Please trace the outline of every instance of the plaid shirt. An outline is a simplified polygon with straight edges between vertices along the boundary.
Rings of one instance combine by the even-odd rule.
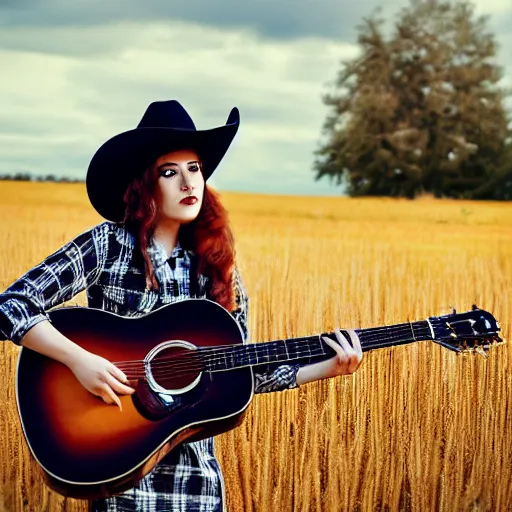
[[[159,291],[146,290],[143,259],[134,237],[122,224],[104,222],[78,236],[24,275],[0,295],[0,339],[11,340],[18,345],[29,329],[39,322],[48,319],[47,310],[69,300],[85,289],[89,307],[103,309],[124,316],[141,316],[164,305],[187,298],[208,296],[208,278],[200,275],[198,279],[190,280],[198,261],[193,251],[183,249],[179,243],[168,258],[164,248],[153,240],[148,249],[159,285]],[[196,442],[183,444],[167,456],[131,490],[107,499],[95,500],[90,504],[93,511],[151,511],[206,512],[223,510],[224,492],[222,475],[214,451],[213,437]],[[255,369],[255,394],[297,388],[296,375],[299,365],[269,365]],[[231,313],[242,329],[244,341],[248,341],[247,315],[249,302],[239,271],[235,268],[235,284],[237,309]]]

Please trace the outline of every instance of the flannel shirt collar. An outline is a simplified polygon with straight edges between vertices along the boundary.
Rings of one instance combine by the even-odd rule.
[[[176,245],[173,249],[169,257],[163,245],[158,243],[153,237],[148,247],[148,253],[153,264],[156,279],[160,284],[169,283],[173,276],[172,272],[176,269],[178,260],[181,260],[180,267],[185,269],[189,269],[191,264],[191,259],[195,252],[183,248],[178,240]]]
[[[162,244],[158,243],[155,239],[151,239],[151,241],[148,247],[148,253],[153,264],[155,271],[166,264],[170,259],[183,258],[185,252],[178,240],[176,247],[174,247],[170,256],[168,256],[166,251]]]
[[[184,258],[187,252],[189,257],[194,256],[195,252],[191,250],[185,250],[181,245],[179,238],[170,256],[168,256],[164,247],[153,238],[152,237],[148,249],[148,253],[155,269],[155,270],[163,266],[171,259]],[[122,245],[134,249],[136,245],[136,238],[124,225],[124,229],[116,231],[116,240]]]

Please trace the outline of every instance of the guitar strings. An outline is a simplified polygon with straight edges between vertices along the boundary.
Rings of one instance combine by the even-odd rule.
[[[165,378],[166,376],[170,376],[174,378],[182,377],[189,374],[193,374],[195,375],[200,372],[214,372],[217,370],[205,368],[205,367],[198,357],[194,363],[195,364],[187,364],[183,365],[177,364],[169,364],[174,361],[169,361],[166,368],[161,367],[157,368],[151,372],[154,378],[158,380],[158,378]],[[302,356],[308,356],[313,357],[322,355],[326,355],[322,348],[320,346],[318,350],[306,351],[303,352]],[[139,372],[130,375],[128,378],[133,377],[131,378],[145,377],[146,375],[143,368],[139,368]],[[382,344],[385,346],[393,346],[392,342],[387,342]],[[257,365],[252,365],[248,364],[244,366],[259,366]],[[174,363],[178,363],[175,360]]]
[[[207,361],[208,366],[205,365],[205,361],[202,357],[202,352],[209,349],[202,349],[171,358],[165,358],[165,360],[155,361],[151,364],[152,373],[156,376],[157,373],[162,374],[162,372],[166,373],[172,370],[174,376],[199,370],[206,371],[215,371],[215,368],[210,368],[218,362],[227,363],[227,354],[220,357],[212,357]],[[298,358],[305,357],[314,357],[326,354],[322,346],[317,345],[317,348],[302,350],[298,350],[296,354]],[[123,364],[117,362],[117,366],[122,370],[130,371],[139,369],[141,374],[144,374],[144,370],[141,364],[134,361],[130,361]],[[398,338],[394,340],[381,341],[380,347],[392,346],[398,341],[406,341],[411,338],[405,339]],[[259,344],[254,344],[253,348],[242,345],[228,346],[231,350],[242,349],[257,349]],[[271,353],[266,355],[268,357],[279,355],[275,346],[275,353]],[[267,361],[250,365],[255,366],[261,364],[268,364],[272,361]],[[133,363],[138,364],[138,368],[133,368]],[[243,354],[247,356],[256,355],[250,353]],[[240,363],[244,364],[243,358]],[[132,363],[128,366],[126,363]],[[143,362],[142,359],[139,363]]]
[[[307,337],[301,338],[295,338],[280,340],[276,340],[276,342],[271,342],[253,343],[244,345],[240,344],[236,345],[220,345],[213,347],[200,347],[199,350],[205,354],[209,352],[221,352],[227,349],[239,348],[250,349],[252,345],[259,347],[268,343],[269,345],[274,343],[285,342],[288,344],[293,343],[304,343],[308,341],[317,341],[311,336]],[[367,333],[366,331],[360,334],[360,341],[362,346],[370,345],[379,339],[380,333],[375,332]],[[396,334],[400,334],[405,333],[409,335],[411,331],[409,324],[407,324],[393,332]],[[126,361],[119,361],[113,364],[122,363],[140,362],[144,360],[130,360]],[[386,342],[388,340],[396,341],[399,340],[402,336],[395,337],[391,336],[386,338]],[[429,339],[430,333],[429,329],[425,329],[428,334],[425,335],[425,339]],[[379,331],[387,330],[390,328],[379,328]]]
[[[227,351],[232,352],[238,350],[246,353],[247,357],[255,356],[262,348],[260,343],[249,345],[225,345],[213,347],[202,348],[182,354],[178,357],[164,357],[154,361],[151,366],[155,369],[182,371],[198,368],[196,363],[199,355],[202,360],[199,369],[205,369],[204,356],[210,356],[207,362],[211,366],[219,362],[227,362]],[[411,323],[405,323],[394,326],[386,326],[355,331],[360,335],[360,341],[363,348],[370,348],[376,345],[380,348],[396,345],[398,343],[411,341],[410,332],[416,342],[416,334],[422,339],[426,340],[430,339],[430,329],[426,326],[416,327],[417,333],[415,333]],[[124,361],[114,362],[118,367],[128,370],[139,367],[144,360]],[[307,356],[326,355],[324,349],[318,354],[312,354],[310,347],[306,350],[295,350],[296,359],[287,358],[279,361],[289,361]],[[293,348],[289,344],[301,344],[310,341],[312,337],[281,340],[287,344],[285,350]],[[393,331],[393,335],[384,340],[380,340],[380,333]],[[279,346],[274,346],[274,351],[262,355],[268,357],[278,355]],[[272,361],[261,362],[251,365],[270,364]],[[425,330],[425,336],[420,335],[419,330]],[[406,339],[401,337],[401,333],[407,333]],[[249,352],[252,348],[254,353]],[[233,358],[234,353],[230,354]]]
[[[194,372],[207,371],[211,371],[215,372],[215,369],[211,369],[205,368],[204,364],[196,357],[194,364],[179,364],[179,361],[171,360],[167,362],[167,368],[156,368],[157,372],[151,371],[156,378],[157,374],[161,377],[167,375],[169,367],[175,367],[172,373],[172,377],[181,376]],[[306,351],[299,355],[314,357],[320,355],[326,355],[322,348],[318,347],[320,351],[315,349]],[[393,339],[388,341],[383,341],[380,348],[383,348],[387,346],[393,346],[394,342]],[[136,375],[144,378],[145,374],[143,368],[140,368]],[[246,366],[258,366],[258,364],[248,365]],[[268,362],[264,363],[258,363],[261,364],[268,364]]]
[[[191,363],[196,364],[198,357],[212,366],[219,362],[227,362],[226,358],[231,356],[246,357],[256,356],[256,352],[261,350],[260,344],[252,344],[252,346],[242,345],[229,345],[218,347],[189,351],[178,356],[161,358],[160,360],[154,360],[151,366],[155,369],[173,369],[177,370],[185,367]],[[311,356],[311,349],[308,347],[300,347],[301,341],[295,339],[294,344],[298,345],[294,352],[298,359],[307,356]],[[135,360],[131,361],[125,361],[113,362],[119,367],[128,370],[134,367],[140,367],[144,360]],[[379,347],[391,346],[401,341],[410,341],[410,338],[401,338],[397,337],[396,339],[380,340]],[[262,356],[269,357],[278,355],[279,346],[275,346],[273,351]],[[266,361],[252,365],[263,364],[268,364],[273,361]],[[322,352],[314,355],[326,355],[322,349]],[[296,359],[287,357],[284,361]],[[208,358],[209,353],[213,353],[215,355]],[[291,342],[288,342],[288,348],[291,349],[294,347],[289,346]],[[231,354],[225,354],[227,348]],[[221,351],[220,356],[214,353]],[[242,352],[242,354],[236,354],[236,352]],[[362,343],[363,346],[369,343]],[[203,355],[207,356],[206,361]]]
[[[215,372],[215,370],[210,370],[206,369],[204,365],[199,360],[194,364],[189,364],[177,369],[172,369],[172,372],[168,369],[158,368],[156,372],[152,370],[152,374],[157,380],[159,376],[161,378],[166,376],[170,376],[174,378],[186,375],[192,373],[205,372]],[[126,372],[127,378],[134,377],[145,377],[145,373],[142,369],[138,369],[132,374],[133,370],[127,370]],[[312,353],[311,356],[322,355],[324,352],[318,351],[318,353]],[[255,366],[250,364],[244,366]],[[118,368],[122,369],[121,367]]]
[[[221,345],[214,347],[199,347],[198,350],[187,350],[187,353],[180,354],[179,359],[185,361],[187,356],[191,359],[197,358],[198,353],[205,356],[210,356],[210,361],[221,360],[226,357],[226,352],[235,351],[248,352],[251,356],[250,351],[262,351],[266,343],[255,343],[244,345],[240,344],[236,345]],[[364,334],[364,337],[360,338],[361,346],[365,348],[372,345],[377,341],[385,346],[392,345],[400,341],[410,341],[410,326],[403,326],[405,327],[393,332],[396,334],[405,334],[409,335],[405,339],[399,335],[390,337],[384,340],[379,340],[380,336],[377,336],[372,333],[370,335]],[[276,345],[280,342],[286,343],[286,349],[293,349],[295,345],[299,346],[308,342],[312,342],[312,337],[294,338],[287,340],[280,340],[268,343],[269,346],[274,344],[274,351],[284,345]],[[118,365],[122,364],[125,368],[133,364],[137,365],[145,360],[128,360],[113,362],[113,364]],[[172,361],[176,357],[167,357],[156,361],[152,364],[165,365],[167,361]],[[301,355],[306,354],[304,351]],[[427,335],[424,339],[428,339]],[[212,355],[218,358],[212,357]]]
[[[170,360],[166,363],[167,369],[161,366],[156,368],[152,373],[155,377],[159,376],[161,377],[170,374],[169,370],[172,369],[172,377],[180,376],[194,372],[199,372],[203,371],[210,372],[221,371],[229,369],[229,368],[218,369],[206,367],[198,356],[191,365],[189,361],[187,364],[180,364],[180,361]],[[306,351],[299,355],[303,357],[307,356],[312,357],[322,355],[326,355],[325,351],[319,347],[320,351],[314,349]],[[232,368],[234,369],[243,366],[257,366],[263,364],[267,364],[271,363],[268,361],[264,363],[251,363],[236,365]],[[389,341],[385,342],[382,342],[378,348],[382,348],[395,345],[394,341]],[[144,370],[139,368],[138,376],[145,376]],[[169,368],[173,366],[175,368]]]

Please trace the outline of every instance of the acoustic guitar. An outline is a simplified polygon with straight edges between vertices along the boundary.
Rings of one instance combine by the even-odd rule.
[[[206,299],[188,299],[165,306],[140,318],[129,318],[96,309],[76,307],[57,308],[49,313],[52,324],[66,336],[84,348],[111,361],[123,370],[136,389],[136,393],[120,397],[123,408],[108,405],[85,389],[66,366],[27,348],[21,348],[16,375],[17,405],[23,431],[32,455],[42,469],[48,486],[63,495],[78,498],[88,498],[108,496],[131,488],[167,454],[181,443],[197,440],[227,431],[240,423],[253,397],[253,366],[291,362],[312,363],[332,357],[335,351],[320,339],[325,335],[336,341],[334,333],[244,345],[241,329],[230,313],[217,303]],[[431,340],[450,350],[485,352],[491,344],[502,342],[499,324],[490,313],[473,306],[471,311],[430,318],[425,320],[357,330],[364,352],[424,340]]]

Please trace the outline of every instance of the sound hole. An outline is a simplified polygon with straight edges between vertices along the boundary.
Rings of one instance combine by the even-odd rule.
[[[151,372],[154,380],[158,385],[167,390],[180,390],[192,384],[202,370],[202,366],[200,358],[196,350],[187,348],[182,346],[169,346],[159,351],[151,360]]]

